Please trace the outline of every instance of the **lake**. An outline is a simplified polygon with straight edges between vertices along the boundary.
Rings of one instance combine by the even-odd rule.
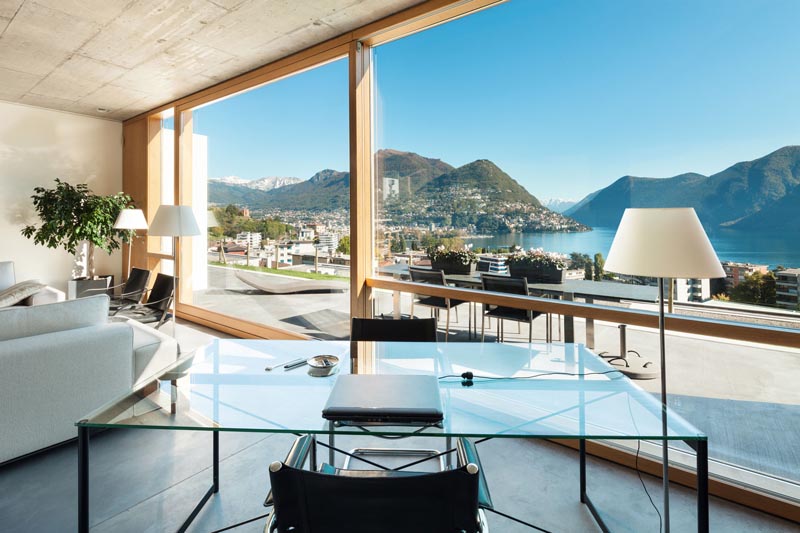
[[[766,264],[771,268],[781,265],[788,268],[800,268],[800,233],[767,234],[729,230],[718,230],[709,234],[709,238],[720,260]],[[595,228],[591,231],[579,233],[544,233],[506,234],[492,237],[464,238],[465,242],[472,243],[475,247],[492,248],[505,247],[516,244],[526,249],[537,248],[567,254],[574,252],[585,253],[592,257],[599,251],[606,258],[617,228]]]

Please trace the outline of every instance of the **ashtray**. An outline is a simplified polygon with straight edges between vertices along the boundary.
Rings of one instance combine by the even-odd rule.
[[[336,355],[321,354],[312,357],[307,360],[307,363],[309,367],[308,374],[312,376],[319,377],[327,376],[333,374],[338,369],[339,359]]]

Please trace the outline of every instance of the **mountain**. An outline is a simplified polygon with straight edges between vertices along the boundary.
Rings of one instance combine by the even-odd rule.
[[[787,146],[753,161],[741,162],[711,176],[689,173],[667,178],[652,178],[625,176],[606,187],[592,193],[568,210],[564,214],[591,226],[616,227],[626,207],[694,207],[706,227],[730,227],[738,229],[761,230],[779,227],[781,223],[800,225],[795,220],[800,198],[800,146]]]
[[[590,226],[609,227],[616,227],[626,207],[693,207],[698,208],[700,201],[698,186],[708,178],[699,174],[689,173],[664,179],[624,176],[605,188],[592,193],[571,208],[566,210],[564,214]]]
[[[540,201],[507,174],[489,160],[477,160],[430,180],[425,186],[418,190],[419,195],[426,196],[448,194],[457,189],[465,192],[473,190],[484,199],[495,202],[514,203],[522,203],[534,206],[541,207]]]
[[[265,177],[253,180],[246,180],[237,176],[227,176],[220,178],[213,178],[209,179],[209,183],[217,183],[225,185],[232,185],[245,187],[258,190],[267,191],[300,182],[301,178],[291,177],[276,177],[278,176]]]
[[[453,170],[452,166],[438,159],[427,158],[414,153],[388,149],[378,150],[375,159],[375,165],[376,173],[386,178],[399,179],[399,193],[401,198],[409,197],[433,179]],[[383,181],[377,185],[380,193],[383,189]]]
[[[250,181],[246,186],[255,189],[266,191],[298,183],[304,180],[294,177],[284,177],[272,176],[270,177],[265,177]]]
[[[542,201],[542,205],[547,208],[555,212],[559,213],[563,213],[563,212],[577,204],[576,200],[563,199],[559,198],[551,198]]]
[[[349,172],[342,172],[330,169],[326,169],[317,173],[308,180],[274,189],[265,193],[263,201],[251,203],[251,207],[262,208],[268,207],[295,210],[306,210],[319,211],[345,209],[349,207],[349,196],[350,176]]]

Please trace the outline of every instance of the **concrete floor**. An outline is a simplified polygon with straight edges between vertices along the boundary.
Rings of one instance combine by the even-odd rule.
[[[93,436],[91,451],[91,518],[94,532],[151,532],[174,531],[211,483],[211,434],[195,431],[175,432],[159,430],[113,430]],[[600,531],[587,510],[578,500],[578,469],[576,452],[553,443],[496,439],[478,445],[496,508],[554,532]],[[74,442],[0,469],[0,532],[52,532],[75,531],[77,522],[77,454]],[[261,503],[268,489],[267,464],[285,456],[293,437],[281,435],[221,433],[221,490],[204,508],[189,531],[210,532],[264,513]],[[593,459],[589,463],[589,492],[613,531],[638,532],[659,531],[659,521],[634,471]],[[779,532],[800,531],[796,524],[714,498],[710,499],[712,532]],[[696,531],[695,492],[675,485],[671,488],[672,524],[674,532]],[[201,328],[178,325],[177,337],[185,351],[208,340]],[[492,532],[519,532],[531,530],[491,513],[488,517]],[[661,504],[660,479],[642,476],[657,506]],[[263,519],[233,530],[247,532],[263,531]],[[348,443],[342,439],[336,442],[346,448]]]

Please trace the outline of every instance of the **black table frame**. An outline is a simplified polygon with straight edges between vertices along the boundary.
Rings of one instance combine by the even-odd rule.
[[[78,533],[90,533],[90,495],[89,466],[90,426],[80,425],[86,421],[82,420],[78,425]],[[709,533],[708,460],[708,446],[707,438],[685,439],[685,443],[696,451],[697,494],[697,532],[702,533]],[[181,533],[185,532],[212,495],[219,492],[219,429],[211,429],[212,437],[212,484],[177,531]],[[599,526],[604,533],[610,533],[610,530],[603,520],[598,510],[591,500],[587,491],[586,458],[586,441],[598,439],[581,438],[579,443],[580,501],[585,504]],[[323,431],[319,434],[334,434]],[[164,427],[159,429],[173,429]]]

